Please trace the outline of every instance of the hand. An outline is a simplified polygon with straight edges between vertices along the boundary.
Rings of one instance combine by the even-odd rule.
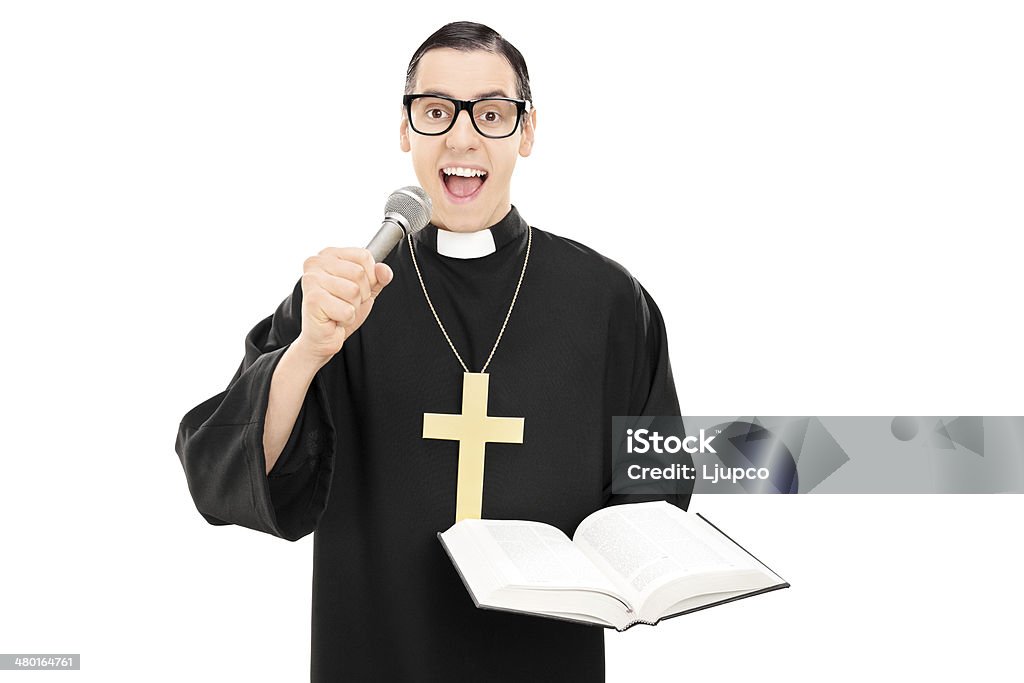
[[[321,365],[330,360],[342,347],[346,339],[361,326],[369,314],[377,295],[393,279],[393,272],[385,263],[376,263],[366,248],[345,248],[327,247],[304,262],[301,284],[303,294],[301,332],[293,345],[302,349],[307,358]]]

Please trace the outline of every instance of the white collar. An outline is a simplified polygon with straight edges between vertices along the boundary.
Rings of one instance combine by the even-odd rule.
[[[474,258],[483,256],[496,252],[494,237],[490,228],[486,228],[472,232],[456,232],[440,229],[436,229],[437,241],[437,252],[442,255],[457,258]]]

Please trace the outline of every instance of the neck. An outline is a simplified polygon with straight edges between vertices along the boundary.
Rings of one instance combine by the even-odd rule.
[[[482,225],[479,224],[466,226],[455,224],[440,216],[436,220],[432,217],[431,222],[440,230],[452,233],[473,233],[488,229],[496,224],[504,218],[509,212],[511,208],[511,203],[508,199],[498,204],[490,216],[486,219]]]

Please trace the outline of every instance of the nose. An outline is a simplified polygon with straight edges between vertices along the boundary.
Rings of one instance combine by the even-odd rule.
[[[469,111],[463,110],[458,113],[452,128],[449,131],[446,136],[448,146],[453,149],[476,149],[480,141],[480,136],[473,125]]]

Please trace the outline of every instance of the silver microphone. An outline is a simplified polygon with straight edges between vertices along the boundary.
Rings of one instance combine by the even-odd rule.
[[[379,230],[366,247],[372,254],[375,262],[381,262],[402,239],[419,231],[429,222],[432,212],[432,205],[429,195],[419,186],[407,186],[394,191],[388,198],[385,208],[385,217]]]

